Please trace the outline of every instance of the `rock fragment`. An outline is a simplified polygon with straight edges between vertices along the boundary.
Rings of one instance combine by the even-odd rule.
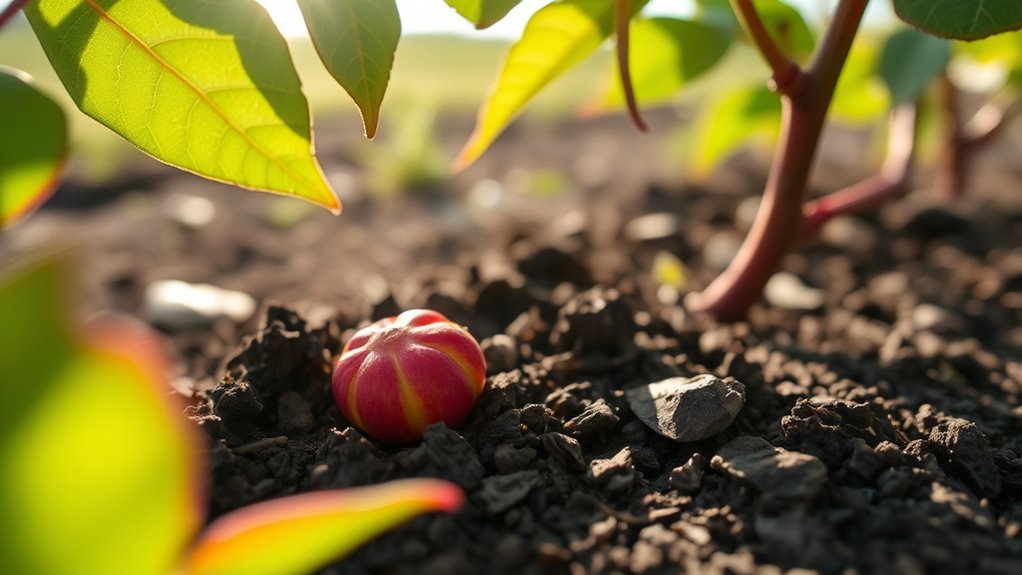
[[[827,467],[815,457],[774,447],[761,437],[742,436],[736,438],[721,448],[711,461],[712,468],[721,471],[763,493],[768,503],[810,501],[819,494],[827,478]]]
[[[745,403],[745,389],[743,384],[732,378],[721,379],[709,373],[692,378],[675,377],[626,391],[626,398],[632,410],[641,421],[658,433],[675,441],[688,442],[701,440],[721,432],[731,424]]]
[[[594,459],[590,464],[587,470],[587,479],[594,485],[613,495],[624,493],[630,490],[635,483],[637,475],[633,462],[630,448],[625,447],[611,458],[607,459]]]
[[[153,325],[170,330],[210,327],[220,319],[226,318],[239,323],[251,317],[256,309],[256,301],[250,296],[242,292],[227,290],[209,284],[192,284],[176,280],[161,280],[149,284],[145,291],[141,314]]]
[[[577,436],[608,431],[616,425],[619,420],[605,400],[600,399],[590,405],[580,414],[564,424],[564,429]]]
[[[579,472],[585,469],[585,463],[581,453],[581,446],[575,439],[559,433],[552,432],[543,434],[540,438],[545,449],[553,459],[559,462],[562,466],[571,471]]]
[[[995,497],[1000,493],[1002,486],[1000,472],[994,460],[987,439],[975,423],[959,418],[947,418],[930,430],[930,441],[936,445],[938,453],[945,462],[949,462],[954,471],[964,477],[969,484],[983,497]]]

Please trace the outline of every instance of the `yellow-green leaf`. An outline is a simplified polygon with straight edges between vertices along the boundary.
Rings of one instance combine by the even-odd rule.
[[[512,9],[519,4],[522,0],[444,0],[447,4],[453,8],[464,18],[475,25],[476,29],[485,29],[502,19]]]
[[[45,201],[57,187],[67,151],[67,129],[65,116],[59,105],[34,87],[26,74],[0,66],[0,168],[0,228],[12,225],[26,216]]]
[[[374,138],[379,122],[380,109],[390,76],[395,54],[401,33],[401,24],[395,0],[298,0],[313,43],[321,59],[331,74],[353,99],[361,111],[366,137]]]
[[[836,121],[851,124],[864,124],[885,118],[890,106],[890,95],[886,86],[880,77],[876,74],[880,51],[878,44],[864,37],[857,40],[852,47],[838,82],[830,108],[830,114]]]
[[[701,22],[667,18],[636,19],[632,25],[630,35],[631,44],[630,55],[632,81],[638,102],[649,105],[668,100],[688,83],[714,66],[727,52],[730,45],[730,35],[726,29]],[[625,100],[619,74],[615,72],[612,87],[604,96],[600,107],[619,108],[625,104]]]
[[[480,109],[475,130],[455,162],[455,169],[460,170],[475,161],[539,91],[558,76],[594,52],[613,30],[615,2],[608,0],[560,0],[543,7],[529,20],[521,39],[512,46],[489,96]],[[632,2],[634,11],[638,11],[646,2]]]
[[[459,487],[439,480],[420,479],[393,482],[376,486],[335,491],[316,492],[288,497],[243,508],[219,519],[207,529],[186,561],[184,573],[188,575],[273,575],[311,572],[343,556],[371,538],[416,516],[433,511],[451,511],[460,507],[463,497]]]
[[[208,178],[258,190],[296,196],[338,212],[341,207],[313,155],[308,105],[284,40],[263,8],[253,0],[175,0],[36,0],[24,9],[42,46],[72,98],[81,109],[157,159]]]
[[[53,258],[13,277],[0,278],[0,341],[4,342],[0,360],[0,506],[0,573],[67,575],[86,573],[169,573],[200,525],[202,512],[196,456],[200,450],[194,430],[186,428],[181,406],[172,403],[165,377],[166,366],[154,335],[144,327],[125,323],[94,324],[84,337],[70,320],[73,294],[65,263]]]
[[[809,55],[813,50],[815,43],[814,35],[806,23],[801,13],[786,2],[779,0],[752,0],[757,12],[768,32],[784,53],[797,57]],[[700,19],[712,24],[738,30],[739,25],[729,0],[697,0]]]
[[[696,151],[692,158],[693,178],[704,178],[713,167],[737,151],[753,143],[772,142],[776,140],[780,125],[781,100],[766,87],[758,85],[754,87],[742,87],[727,94],[710,104],[710,108],[701,114],[696,129]]]

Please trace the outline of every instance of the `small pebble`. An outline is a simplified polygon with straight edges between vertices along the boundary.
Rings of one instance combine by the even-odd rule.
[[[146,288],[141,313],[153,325],[170,330],[210,327],[220,319],[227,318],[235,322],[240,323],[250,318],[256,310],[256,300],[249,295],[241,292],[227,290],[207,284],[191,284],[176,280],[160,280],[152,283]]]
[[[775,307],[792,310],[807,311],[819,309],[824,304],[824,292],[819,289],[807,286],[798,276],[785,272],[779,272],[769,280],[764,290],[764,295],[767,301]]]
[[[714,435],[724,430],[732,423],[745,402],[745,386],[732,378],[721,379],[709,373],[692,378],[676,377],[626,391],[626,399],[635,415],[651,429],[667,438],[681,442],[697,441]]]

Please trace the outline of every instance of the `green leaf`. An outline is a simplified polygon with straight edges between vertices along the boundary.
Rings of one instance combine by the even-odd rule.
[[[887,85],[891,95],[891,104],[894,106],[914,100],[934,78],[945,70],[950,58],[950,43],[912,28],[904,28],[890,36],[884,46],[879,65],[879,75]]]
[[[693,156],[691,165],[694,178],[704,178],[712,168],[737,151],[756,141],[772,142],[776,140],[780,125],[781,100],[765,86],[741,87],[710,104],[710,109],[701,114],[696,129],[697,150]]]
[[[67,128],[65,116],[59,105],[33,86],[29,77],[22,72],[0,66],[0,166],[0,228],[8,227],[25,217],[46,200],[56,188],[67,156]]]
[[[476,29],[484,29],[494,24],[506,16],[522,0],[444,0],[447,4],[453,8],[464,18],[475,25]]]
[[[902,20],[928,33],[939,37],[966,40],[974,40],[1000,33],[1022,28],[1022,0],[894,0],[894,7],[897,14]]]
[[[338,212],[341,207],[312,154],[309,110],[285,42],[264,10],[252,0],[175,0],[36,0],[24,9],[49,59],[73,99],[81,109],[147,153],[171,165],[214,179],[253,189],[296,196]]]
[[[890,96],[886,86],[876,73],[881,47],[865,38],[861,38],[853,44],[838,82],[830,108],[829,114],[837,121],[852,124],[862,124],[871,122],[885,117],[890,108]]]
[[[512,46],[489,97],[481,108],[475,130],[455,162],[455,169],[460,170],[475,161],[517,115],[528,101],[552,80],[594,52],[613,30],[614,10],[615,3],[607,0],[559,0],[540,9],[529,21],[521,39]],[[638,11],[646,2],[633,2],[633,10]]]
[[[720,27],[708,25],[702,22],[682,20],[671,18],[637,19],[632,25],[630,35],[631,44],[630,53],[632,80],[638,102],[645,104],[655,104],[668,100],[688,83],[710,69],[724,57],[730,45],[730,35]],[[599,107],[618,108],[626,104],[619,74],[614,71],[612,88],[605,94]]]
[[[783,52],[793,57],[804,56],[811,53],[815,45],[814,36],[799,11],[781,0],[754,0],[754,4],[767,30]],[[740,29],[738,22],[729,0],[698,0],[700,19],[714,25],[736,30]]]
[[[361,112],[366,136],[373,139],[379,123],[380,109],[389,80],[396,50],[401,34],[401,24],[395,0],[298,0],[313,43],[321,59],[331,74],[353,99]]]
[[[463,496],[459,488],[447,482],[428,479],[399,481],[363,488],[308,493],[252,505],[222,517],[208,528],[187,560],[184,571],[188,575],[239,575],[313,572],[383,532],[421,514],[432,511],[452,511],[461,506]]]
[[[18,274],[0,280],[0,339],[3,345],[0,362],[0,474],[0,572],[26,574],[129,573],[168,573],[177,564],[180,553],[201,524],[202,502],[196,454],[200,452],[197,434],[185,425],[181,407],[170,400],[162,351],[152,332],[135,324],[115,323],[94,324],[84,337],[70,320],[74,297],[65,261],[52,258]]]

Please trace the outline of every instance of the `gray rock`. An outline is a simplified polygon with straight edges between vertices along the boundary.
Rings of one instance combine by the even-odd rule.
[[[701,486],[703,476],[709,467],[709,461],[706,457],[699,453],[694,453],[686,463],[673,469],[670,474],[668,483],[669,487],[683,493],[693,493],[699,490]]]
[[[805,285],[799,277],[793,274],[785,272],[781,272],[774,275],[768,282],[764,289],[764,297],[773,306],[785,309],[808,311],[820,308],[824,303],[824,294],[822,290]]]
[[[552,432],[541,435],[541,440],[544,448],[553,459],[557,461],[565,468],[570,471],[580,472],[585,469],[585,463],[581,451],[581,446],[575,439],[559,433]]]
[[[176,280],[163,280],[150,283],[145,290],[141,313],[151,324],[170,330],[209,327],[223,317],[239,323],[251,317],[256,309],[256,301],[246,293],[227,290],[207,284],[191,284]]]
[[[538,471],[521,471],[515,473],[488,477],[483,480],[481,492],[475,496],[489,515],[494,515],[502,513],[525,499],[533,488],[542,483],[542,478]]]
[[[681,442],[697,441],[714,435],[726,429],[733,421],[745,403],[745,389],[743,384],[731,378],[721,379],[709,373],[691,378],[675,377],[626,391],[626,398],[632,410],[640,420],[652,429],[665,437]]]
[[[673,237],[678,233],[677,215],[673,213],[651,213],[636,218],[628,222],[624,228],[625,237],[635,242],[640,242],[658,240]]]
[[[571,432],[575,436],[580,436],[588,434],[604,432],[608,431],[618,423],[619,419],[613,412],[609,405],[602,399],[600,399],[590,405],[580,414],[564,424],[564,429]]]
[[[637,475],[633,462],[630,448],[625,447],[611,458],[607,459],[595,459],[591,461],[586,474],[590,483],[612,495],[619,494],[629,491],[635,483]]]
[[[810,501],[819,494],[827,478],[827,469],[823,462],[815,457],[774,447],[762,438],[750,436],[740,436],[727,443],[710,462],[712,467],[727,474],[764,494],[766,502]]]

